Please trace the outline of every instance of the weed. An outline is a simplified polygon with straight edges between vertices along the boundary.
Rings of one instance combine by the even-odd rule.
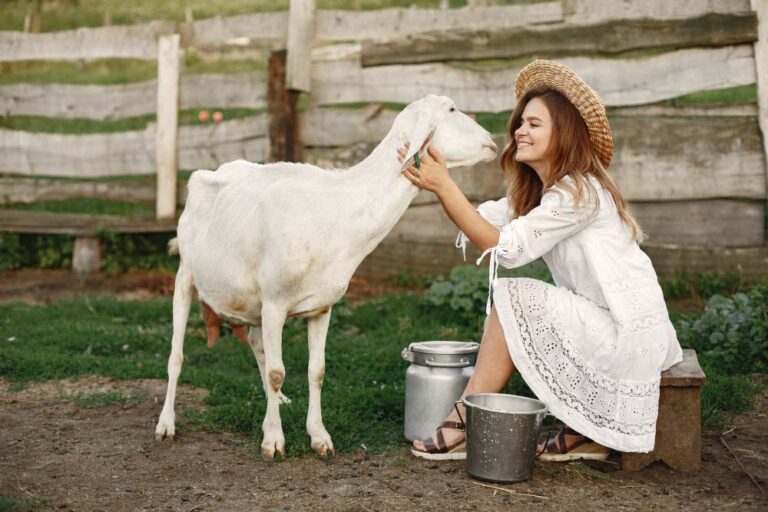
[[[144,401],[146,397],[139,395],[132,395],[128,396],[119,391],[109,391],[107,392],[100,392],[88,394],[78,393],[60,396],[62,401],[69,402],[84,408],[91,408],[102,407],[110,405],[131,405],[138,404]]]
[[[24,497],[13,496],[4,494],[0,494],[0,512],[32,512],[36,511],[41,507],[42,503],[38,501],[31,501]]]

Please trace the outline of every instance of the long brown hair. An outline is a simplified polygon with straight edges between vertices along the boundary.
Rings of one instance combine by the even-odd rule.
[[[554,90],[542,88],[535,88],[528,91],[519,101],[509,121],[508,130],[510,141],[501,156],[501,165],[508,182],[508,197],[516,218],[525,215],[540,204],[543,193],[559,182],[565,186],[569,186],[562,179],[568,175],[575,181],[575,187],[572,191],[576,205],[581,204],[583,190],[598,202],[599,197],[588,177],[593,176],[612,197],[620,217],[625,224],[632,232],[634,240],[641,241],[646,237],[631,214],[615,182],[600,161],[591,144],[586,124],[578,111],[566,97]],[[523,111],[532,98],[538,98],[542,100],[550,113],[553,123],[548,155],[549,171],[543,183],[532,167],[516,160],[517,144],[514,133],[521,124]]]

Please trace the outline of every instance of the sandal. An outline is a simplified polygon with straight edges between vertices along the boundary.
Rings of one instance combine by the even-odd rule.
[[[539,454],[539,460],[551,462],[557,462],[581,460],[607,460],[609,453],[609,449],[580,434],[568,426],[564,426],[555,437],[548,439],[543,450]],[[566,435],[573,436],[580,436],[580,438],[568,448],[566,444]]]
[[[460,431],[465,431],[465,424],[461,421],[445,421],[440,424],[436,430],[436,437],[437,443],[433,442],[432,438],[428,438],[422,441],[424,445],[425,450],[418,450],[412,447],[411,452],[414,456],[429,460],[461,460],[466,459],[466,438],[451,445],[446,444],[442,431],[443,428],[448,428]]]

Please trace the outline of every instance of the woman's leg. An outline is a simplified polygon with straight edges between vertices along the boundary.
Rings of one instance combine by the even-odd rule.
[[[476,393],[495,393],[501,391],[514,372],[515,368],[508,349],[495,307],[486,320],[474,372],[460,398]],[[442,432],[447,445],[451,446],[465,437],[463,432],[443,427]],[[424,451],[424,445],[422,441],[418,440],[412,444],[416,450]],[[446,419],[450,421],[458,421],[459,417],[454,409]],[[436,441],[434,435],[432,441]]]

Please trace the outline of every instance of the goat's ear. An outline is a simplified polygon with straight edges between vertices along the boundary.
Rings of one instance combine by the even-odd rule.
[[[425,112],[421,112],[417,116],[411,130],[407,135],[407,139],[409,143],[409,147],[405,159],[403,160],[402,171],[413,164],[414,156],[417,152],[421,155],[425,152],[431,140],[436,128],[433,116]]]

